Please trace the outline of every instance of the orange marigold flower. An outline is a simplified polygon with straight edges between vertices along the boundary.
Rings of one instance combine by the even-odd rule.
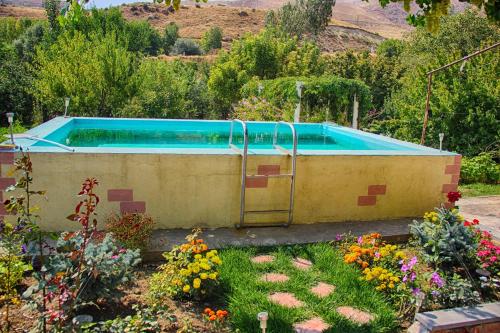
[[[211,315],[209,318],[210,321],[215,321],[217,318],[217,316],[215,315]]]
[[[204,242],[203,239],[199,239],[198,238],[197,243],[203,243]]]
[[[212,310],[211,309],[207,307],[208,308],[205,308],[203,312],[208,315]]]

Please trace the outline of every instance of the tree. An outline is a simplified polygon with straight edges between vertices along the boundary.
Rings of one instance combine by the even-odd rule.
[[[179,37],[179,28],[174,22],[170,22],[165,28],[165,30],[163,40],[163,46],[164,52],[165,54],[169,54],[172,48]]]
[[[60,5],[60,1],[58,0],[46,0],[44,1],[44,5],[46,12],[47,17],[49,24],[50,30],[55,33],[59,30],[60,26],[57,18],[59,15]]]
[[[199,45],[194,40],[185,38],[180,38],[178,39],[177,39],[173,47],[172,48],[171,53],[175,55],[199,55],[202,53]]]
[[[434,75],[430,105],[430,116],[427,130],[426,143],[437,148],[439,144],[439,133],[445,133],[445,148],[467,155],[475,155],[483,151],[498,148],[500,133],[500,82],[497,77],[500,70],[499,49],[482,54],[466,62],[460,70],[461,65],[453,66]],[[385,111],[390,118],[382,123],[378,130],[383,133],[393,132],[396,137],[417,142],[420,137],[426,98],[427,72],[496,42],[500,39],[500,31],[496,25],[492,24],[473,11],[467,11],[461,14],[443,18],[440,23],[440,31],[433,35],[425,29],[419,28],[410,37],[403,49],[401,56],[406,70],[400,81],[401,88],[394,92],[384,105]]]
[[[204,52],[208,52],[213,49],[218,49],[222,48],[222,29],[216,26],[212,27],[207,31],[204,34],[201,41],[201,45]]]
[[[329,22],[332,15],[332,8],[335,4],[335,0],[298,0],[295,2],[286,4],[273,15],[269,15],[267,18],[267,24],[272,24],[273,22],[277,22],[277,26],[287,33],[293,36],[297,36],[301,38],[303,34],[308,33],[316,36],[325,29]]]
[[[71,114],[81,116],[99,116],[103,117],[112,116],[114,111],[124,105],[133,92],[128,90],[128,86],[131,75],[135,72],[136,64],[135,56],[118,42],[116,35],[112,33],[104,37],[96,35],[90,35],[88,40],[80,31],[73,34],[66,32],[59,36],[56,42],[46,49],[37,49],[34,65],[36,76],[34,84],[34,96],[43,109],[44,113],[44,120],[61,112],[62,108],[62,101],[65,96],[71,96]]]

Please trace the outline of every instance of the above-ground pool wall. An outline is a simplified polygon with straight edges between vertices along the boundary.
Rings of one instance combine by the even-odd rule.
[[[76,195],[84,178],[95,177],[100,181],[97,192],[101,200],[98,207],[98,219],[101,226],[106,216],[112,212],[129,211],[147,212],[156,220],[158,228],[233,227],[239,220],[240,199],[241,157],[237,155],[165,154],[44,153],[32,152],[34,190],[47,190],[47,199],[36,199],[40,207],[41,227],[46,230],[73,230],[79,227],[64,217],[72,213],[78,200]],[[444,193],[457,188],[460,165],[460,155],[418,156],[319,155],[315,156],[298,156],[294,216],[294,223],[333,222],[337,221],[391,219],[403,217],[419,216],[446,201]],[[262,178],[247,181],[247,206],[248,210],[261,209],[287,209],[289,184],[288,179]],[[248,155],[248,173],[268,174],[289,172],[290,157],[278,156]],[[7,175],[7,170],[12,166],[14,153],[1,152],[0,157],[2,172],[0,182],[3,198],[7,198],[3,190],[15,181]],[[286,216],[272,216],[258,215],[248,218],[248,222],[286,221]]]

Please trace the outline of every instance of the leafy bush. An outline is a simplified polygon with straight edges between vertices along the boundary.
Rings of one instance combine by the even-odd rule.
[[[160,326],[157,320],[157,313],[154,309],[147,307],[142,309],[137,305],[133,305],[133,309],[135,314],[124,317],[118,317],[112,320],[96,323],[84,324],[82,328],[82,333],[120,333],[125,332],[129,333],[156,332],[160,332]]]
[[[36,21],[28,18],[20,18],[4,17],[0,17],[0,43],[2,42],[11,43],[26,31],[29,27],[33,25]]]
[[[202,53],[199,45],[194,40],[185,38],[180,38],[175,41],[175,43],[172,48],[172,54],[177,55],[199,55]]]
[[[289,121],[293,119],[293,114],[284,114],[281,110],[270,103],[267,100],[256,97],[252,97],[250,98],[241,100],[235,107],[233,112],[231,118],[244,120],[247,121],[277,121],[284,120]]]
[[[170,22],[165,28],[165,30],[163,38],[163,45],[164,53],[168,55],[171,51],[171,47],[172,48],[179,37],[179,28],[174,22]]]
[[[460,177],[461,181],[466,184],[475,183],[490,183],[495,184],[500,181],[500,166],[494,161],[491,153],[482,153],[477,156],[471,158],[463,157],[462,162]]]
[[[128,44],[128,50],[134,52],[142,52],[148,55],[157,55],[162,47],[162,39],[159,33],[146,21],[132,21],[126,23],[126,30],[129,37],[127,38]]]
[[[441,265],[462,266],[466,263],[470,263],[474,261],[474,255],[477,248],[477,241],[475,232],[464,225],[464,219],[456,209],[449,210],[444,208],[439,208],[433,213],[428,214],[422,223],[415,222],[411,227],[411,233],[423,250],[426,258],[430,262],[438,266]]]
[[[371,96],[369,88],[362,81],[346,79],[333,76],[318,77],[310,76],[308,77],[286,77],[263,81],[255,80],[251,81],[241,88],[241,95],[246,97],[257,96],[267,101],[275,107],[282,110],[285,115],[292,115],[299,100],[296,89],[296,82],[300,81],[304,83],[302,91],[302,108],[301,121],[318,122],[328,120],[336,122],[340,124],[350,124],[352,119],[353,99],[355,93],[359,103],[359,118],[361,123],[371,107]]]
[[[457,307],[472,306],[477,304],[481,302],[481,296],[479,292],[475,290],[475,288],[470,281],[463,278],[459,274],[454,274],[449,278],[447,279],[446,284],[443,290],[442,290],[437,298],[438,303],[445,308],[452,308]]]
[[[132,276],[132,268],[140,262],[139,250],[129,250],[119,247],[110,234],[106,235],[102,241],[98,237],[95,213],[99,198],[94,192],[98,182],[93,177],[85,180],[79,193],[82,197],[75,209],[75,213],[68,216],[69,220],[77,222],[81,227],[80,231],[73,233],[63,233],[58,240],[56,248],[50,254],[40,271],[34,272],[35,283],[26,290],[23,296],[29,300],[31,306],[37,308],[41,313],[40,317],[39,328],[43,330],[46,323],[51,324],[57,329],[61,330],[81,306],[93,304],[100,298],[113,298],[117,296],[117,288],[122,284],[131,280]]]
[[[217,27],[212,27],[207,31],[204,34],[201,41],[201,45],[204,52],[208,53],[210,51],[214,49],[220,49],[222,46],[222,29],[216,26]]]
[[[201,231],[197,229],[191,234],[186,237],[187,243],[175,247],[169,252],[162,254],[167,262],[160,267],[160,272],[153,275],[150,282],[150,299],[156,301],[165,297],[193,297],[201,299],[209,296],[217,285],[219,276],[218,267],[222,262],[218,256],[216,250],[210,250],[203,240],[198,237]]]
[[[149,244],[150,239],[155,223],[151,217],[145,214],[133,213],[122,214],[124,215],[113,214],[108,217],[106,223],[106,230],[114,235],[112,236],[128,249],[135,249],[146,250]]]

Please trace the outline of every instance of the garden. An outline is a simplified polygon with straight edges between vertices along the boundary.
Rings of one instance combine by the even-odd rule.
[[[464,220],[455,205],[461,195],[458,191],[447,193],[449,204],[427,213],[412,225],[410,242],[401,244],[387,243],[379,233],[363,235],[338,234],[331,242],[303,245],[212,249],[200,229],[196,229],[180,244],[165,252],[161,263],[141,263],[141,252],[146,251],[155,224],[152,218],[144,214],[112,214],[106,217],[106,225],[98,228],[97,217],[99,211],[98,180],[91,178],[84,180],[75,198],[75,210],[66,217],[79,227],[76,232],[48,233],[39,229],[35,197],[51,195],[33,187],[33,166],[29,154],[23,153],[16,159],[12,173],[16,176],[17,182],[7,189],[6,208],[15,218],[15,225],[2,220],[0,227],[0,300],[3,332],[33,331],[46,332],[258,332],[263,324],[272,332],[285,332],[315,329],[319,332],[396,332],[410,326],[417,312],[473,305],[500,300],[500,247],[494,243],[491,234],[480,229],[480,220]],[[269,314],[266,322],[258,322],[257,314],[264,311]]]

